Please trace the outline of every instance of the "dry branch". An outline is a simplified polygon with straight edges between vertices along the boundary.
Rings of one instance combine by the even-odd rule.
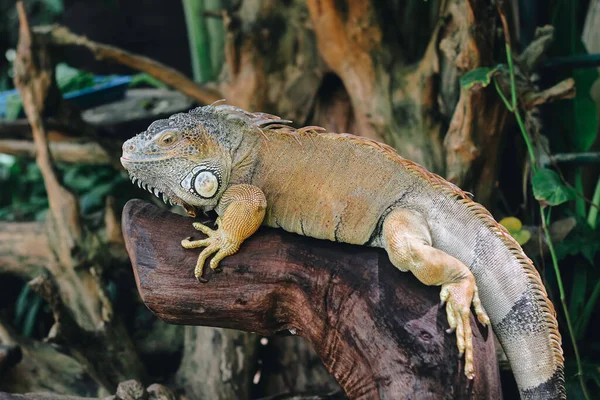
[[[145,378],[144,368],[124,327],[113,313],[98,272],[90,258],[103,243],[83,228],[77,200],[60,182],[49,150],[47,132],[42,116],[46,107],[48,92],[56,88],[53,79],[54,67],[46,44],[31,33],[22,3],[17,3],[20,25],[18,50],[15,62],[15,86],[19,89],[26,115],[31,126],[36,153],[36,161],[41,171],[50,206],[45,226],[46,239],[41,244],[47,244],[50,254],[45,263],[39,262],[48,272],[49,276],[40,276],[30,283],[52,306],[56,323],[48,337],[61,344],[83,365],[99,384],[111,390],[121,381],[130,378]],[[28,243],[34,250],[40,245]]]
[[[18,3],[17,8],[20,22],[18,50],[14,65],[15,76],[14,81],[21,95],[23,106],[31,127],[37,156],[36,161],[41,171],[48,194],[51,212],[57,231],[58,239],[55,244],[58,257],[64,265],[73,266],[72,254],[77,242],[81,240],[81,228],[79,218],[78,204],[74,196],[59,183],[48,148],[46,128],[42,116],[45,109],[46,98],[53,84],[53,65],[48,52],[40,42],[32,35],[22,3]]]
[[[350,398],[369,398],[396,399],[403,396],[463,399],[500,398],[500,385],[492,332],[476,324],[473,317],[475,356],[477,378],[469,383],[464,376],[453,336],[445,332],[447,325],[443,310],[439,305],[439,288],[425,287],[409,274],[404,274],[393,267],[383,252],[376,249],[332,243],[289,234],[280,230],[262,229],[245,243],[239,253],[224,260],[222,274],[208,273],[209,282],[201,286],[191,274],[199,252],[182,249],[177,238],[198,235],[191,225],[191,219],[173,214],[138,200],[131,200],[123,211],[123,231],[141,296],[146,305],[159,317],[170,323],[216,326],[255,332],[265,335],[290,332],[305,337],[311,344]]]
[[[528,72],[533,71],[545,57],[546,52],[553,42],[554,38],[554,26],[547,25],[542,27],[538,27],[536,30],[534,39],[520,55],[519,54],[518,60]]]
[[[41,222],[32,222],[20,223],[2,222],[0,225],[0,273],[10,273],[21,277],[26,280],[30,280],[41,273],[53,257],[46,233],[46,225]]]
[[[523,102],[525,109],[530,110],[542,104],[558,100],[574,98],[576,94],[575,85],[575,80],[572,78],[568,78],[549,88],[540,92],[529,92],[524,95]]]
[[[54,25],[53,26],[39,27],[35,28],[35,33],[47,38],[52,44],[64,46],[75,45],[84,47],[91,51],[97,59],[114,61],[132,68],[146,73],[176,89],[202,104],[209,104],[221,99],[221,96],[216,90],[199,85],[174,69],[149,58],[128,52],[113,46],[103,44],[90,40],[84,36],[77,35],[71,32],[68,28],[62,26]]]
[[[92,142],[51,142],[48,144],[50,153],[53,159],[58,162],[86,164],[91,165],[108,165],[112,164],[112,159],[107,153],[99,144]],[[0,140],[0,153],[24,157],[36,158],[36,150],[35,146],[32,142],[25,140]]]

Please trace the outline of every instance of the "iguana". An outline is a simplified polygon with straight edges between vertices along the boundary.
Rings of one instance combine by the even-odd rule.
[[[555,312],[534,265],[507,231],[495,221],[489,212],[456,186],[415,163],[401,157],[390,146],[349,134],[322,133],[319,127],[292,128],[287,121],[266,113],[253,113],[228,105],[216,103],[153,122],[148,129],[125,142],[121,161],[133,181],[170,203],[182,206],[193,216],[197,210],[217,212],[216,231],[197,222],[192,225],[208,237],[200,240],[184,239],[181,244],[188,249],[203,247],[195,267],[195,275],[201,282],[205,261],[214,254],[208,265],[215,271],[223,258],[238,251],[240,245],[262,225],[316,238],[386,249],[393,265],[402,271],[410,271],[424,284],[441,286],[440,299],[445,304],[450,333],[455,330],[459,352],[465,356],[464,373],[469,378],[474,378],[472,336],[469,320],[472,305],[481,324],[491,324],[509,359],[523,399],[564,399],[563,356]]]

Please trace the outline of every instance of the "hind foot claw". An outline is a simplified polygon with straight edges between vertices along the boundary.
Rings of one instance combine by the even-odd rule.
[[[486,313],[482,308],[474,278],[470,277],[457,282],[444,284],[440,293],[440,297],[442,304],[446,303],[446,310],[448,322],[450,327],[447,333],[456,332],[457,346],[461,357],[464,353],[465,361],[464,372],[468,379],[474,379],[472,331],[469,319],[470,317],[471,304],[473,304],[478,320],[484,325],[488,325],[490,321]]]

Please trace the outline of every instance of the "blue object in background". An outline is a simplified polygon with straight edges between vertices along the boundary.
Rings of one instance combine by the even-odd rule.
[[[95,78],[98,83],[92,87],[70,92],[62,95],[64,99],[78,108],[82,110],[94,107],[119,100],[123,98],[129,85],[132,80],[132,76],[117,76],[105,77],[99,76]],[[11,98],[19,95],[18,90],[9,90],[0,93],[0,118],[6,118],[8,102],[10,102]],[[25,116],[22,107],[17,118],[22,118]]]

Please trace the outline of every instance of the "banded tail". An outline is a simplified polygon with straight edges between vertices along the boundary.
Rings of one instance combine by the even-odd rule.
[[[503,347],[513,371],[523,400],[566,399],[564,383],[564,359],[555,311],[549,299],[539,274],[531,261],[505,228],[496,222],[484,207],[470,199],[462,190],[413,163],[405,161],[405,167],[428,181],[429,186],[436,188],[431,191],[431,203],[422,211],[427,214],[434,247],[442,250],[463,262],[471,271],[475,277],[482,303],[490,318],[494,331]]]

